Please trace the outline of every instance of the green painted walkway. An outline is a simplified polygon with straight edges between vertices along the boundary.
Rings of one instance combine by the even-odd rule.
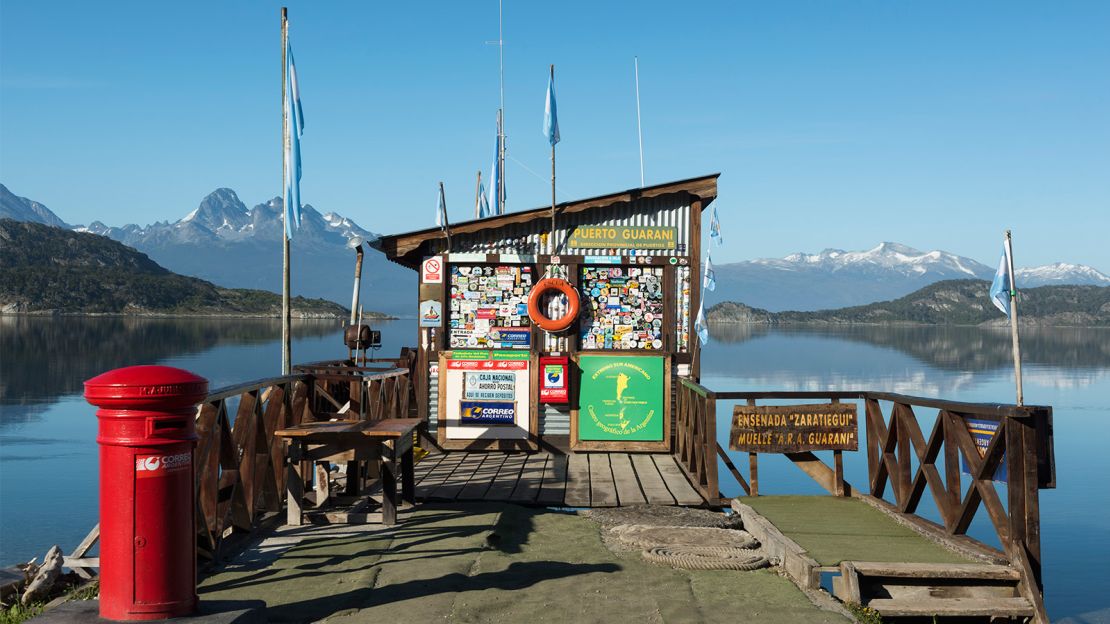
[[[970,561],[927,539],[911,529],[899,524],[882,512],[859,500],[829,496],[757,496],[738,499],[767,519],[786,535],[808,551],[809,555],[822,566],[836,565],[843,561],[900,562],[925,563],[966,563]]]
[[[265,600],[270,621],[352,624],[376,622],[559,622],[847,622],[843,616],[817,609],[790,581],[770,571],[680,571],[644,563],[638,553],[613,553],[602,544],[599,525],[585,517],[505,504],[455,504],[448,506],[423,505],[397,527],[287,527],[200,584],[201,600]]]

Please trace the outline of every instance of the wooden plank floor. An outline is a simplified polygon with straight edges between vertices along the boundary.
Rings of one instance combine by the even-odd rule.
[[[648,504],[694,506],[704,505],[705,501],[690,484],[672,456],[667,454],[587,453],[567,455],[490,452],[451,452],[427,456],[415,465],[416,499],[428,501],[483,501],[575,507],[610,507]]]

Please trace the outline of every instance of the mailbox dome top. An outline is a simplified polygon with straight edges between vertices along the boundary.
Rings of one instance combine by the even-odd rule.
[[[208,393],[208,380],[184,369],[154,365],[139,365],[111,370],[84,382],[86,400],[95,406],[123,409],[149,409],[187,407],[199,403]]]

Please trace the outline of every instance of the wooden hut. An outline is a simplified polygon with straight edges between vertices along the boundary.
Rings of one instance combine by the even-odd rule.
[[[419,273],[417,364],[414,378],[419,409],[441,448],[452,450],[533,450],[541,447],[575,451],[670,451],[672,443],[672,399],[676,375],[699,378],[699,355],[694,323],[700,302],[702,213],[716,197],[719,173],[559,204],[555,208],[545,207],[384,237],[375,246],[390,259]],[[568,318],[575,293],[579,301],[579,313]],[[574,294],[537,288],[566,285]],[[561,326],[570,321],[565,329],[549,332],[538,325]]]

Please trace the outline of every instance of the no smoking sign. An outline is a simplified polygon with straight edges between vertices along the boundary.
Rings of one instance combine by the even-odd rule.
[[[430,257],[424,260],[422,267],[422,282],[426,284],[438,284],[443,283],[442,262],[439,257]]]

